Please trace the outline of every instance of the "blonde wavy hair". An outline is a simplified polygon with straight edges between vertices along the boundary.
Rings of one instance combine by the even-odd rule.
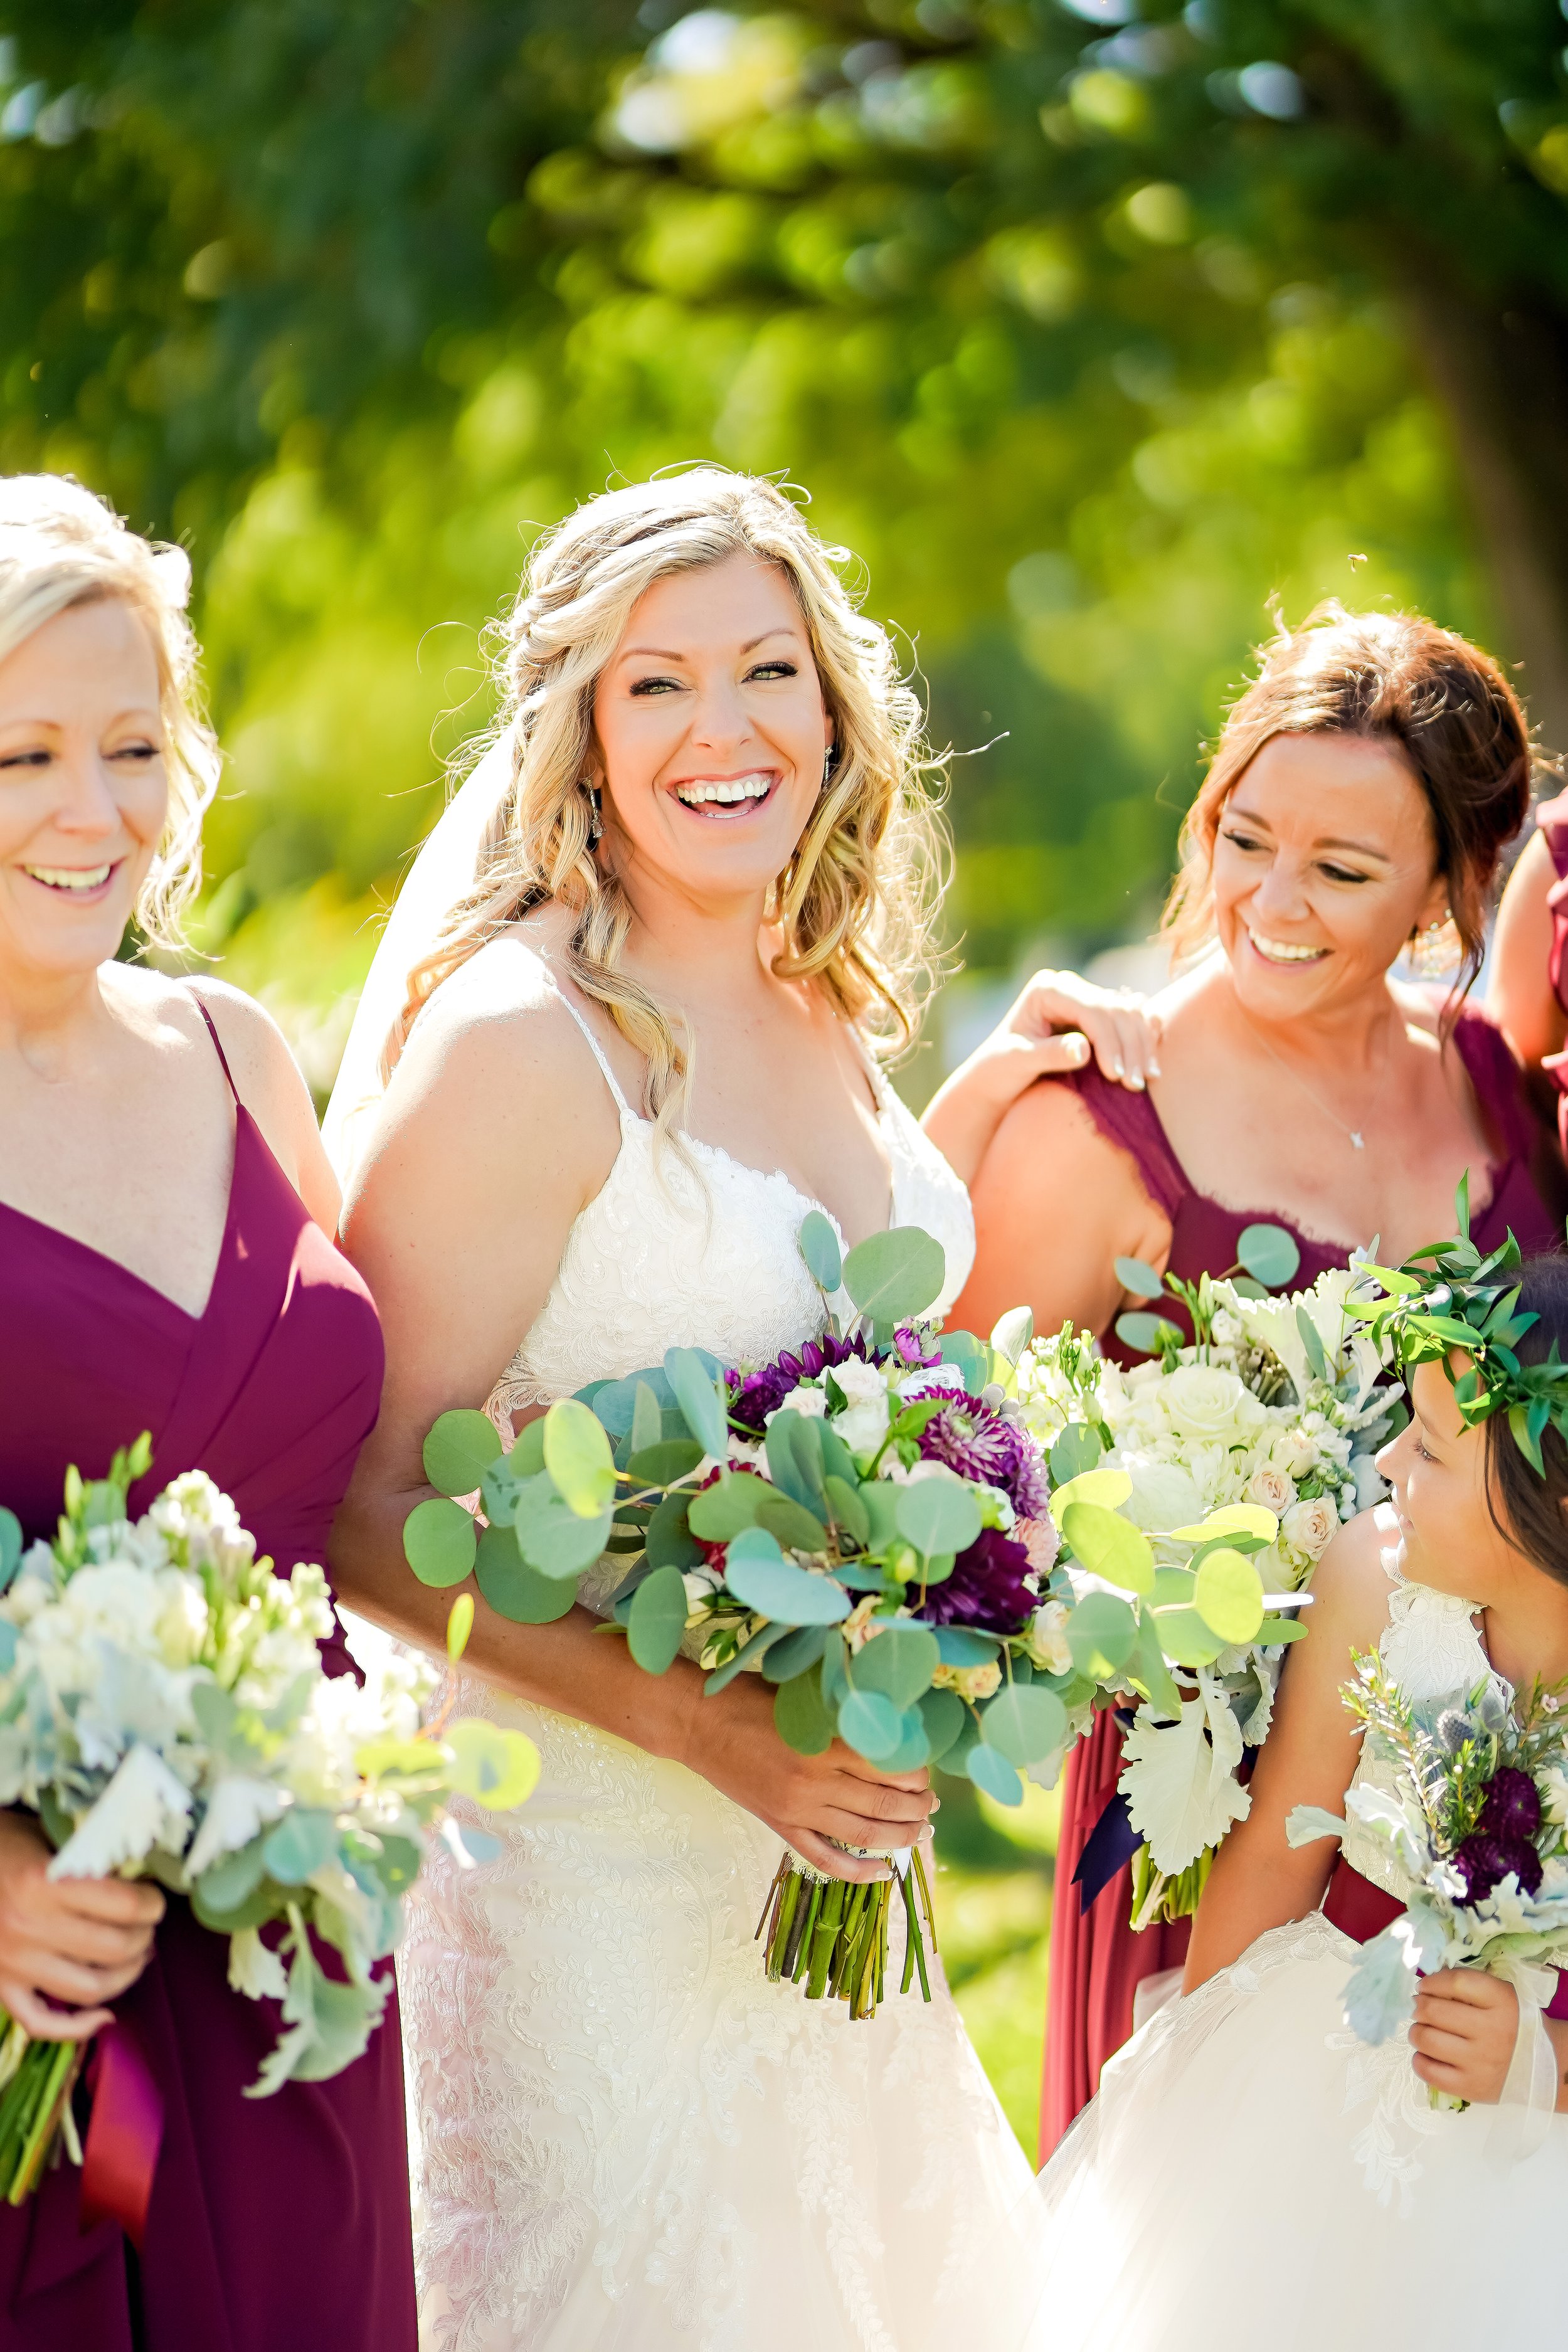
[[[690,1046],[680,1021],[620,967],[633,911],[620,881],[595,859],[587,782],[595,689],[638,600],[657,580],[746,553],[780,567],[799,600],[834,734],[837,756],[803,835],[772,890],[768,914],[784,935],[774,974],[816,982],[837,1010],[889,1053],[913,1041],[932,969],[931,926],[947,867],[946,841],[924,782],[931,770],[918,698],[900,674],[889,634],[859,611],[842,578],[850,553],[826,545],[773,482],[709,466],[595,497],[542,538],[531,552],[517,604],[499,633],[513,773],[479,846],[472,887],[450,912],[434,947],[410,972],[405,1005],[382,1054],[386,1076],[422,1004],[496,933],[535,907],[555,902],[573,915],[567,964],[576,985],[603,1006],[647,1066],[647,1102],[662,1130],[671,1134],[689,1081]]]
[[[1463,996],[1480,967],[1489,898],[1502,850],[1529,814],[1534,758],[1528,724],[1513,688],[1494,658],[1465,638],[1412,613],[1353,612],[1329,599],[1294,630],[1279,619],[1274,637],[1260,652],[1258,670],[1226,714],[1208,770],[1182,826],[1179,869],[1160,926],[1178,968],[1191,963],[1214,936],[1213,862],[1219,824],[1229,796],[1264,744],[1279,734],[1341,734],[1385,742],[1401,753],[1425,796],[1432,824],[1436,869],[1447,884],[1462,959],[1454,1001]]]
[[[68,477],[44,474],[0,477],[0,661],[67,609],[112,597],[131,606],[146,628],[156,663],[169,798],[164,831],[134,910],[145,939],[174,951],[181,947],[180,916],[200,885],[202,824],[220,773],[221,755],[197,699],[198,647],[185,612],[192,583],[189,562],[182,548],[151,542],[131,530],[109,505]]]

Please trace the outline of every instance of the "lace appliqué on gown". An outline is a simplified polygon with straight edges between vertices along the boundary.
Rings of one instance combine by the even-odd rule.
[[[497,1863],[464,1873],[443,1851],[416,1887],[399,1975],[421,2152],[419,2259],[425,2343],[440,2352],[917,2352],[955,2324],[942,2300],[970,2246],[1027,2189],[1028,2170],[942,1988],[931,2006],[895,1995],[869,2025],[764,1980],[753,1932],[781,1848],[776,1835],[697,1776],[567,1717],[517,1703],[464,1676],[460,1706],[526,1729],[542,1749],[541,1787],[518,1815],[483,1817],[504,1848]],[[670,1344],[703,1345],[729,1361],[770,1356],[819,1328],[821,1307],[795,1241],[810,1202],[788,1181],[695,1144],[701,1181],[671,1156],[655,1171],[651,1128],[626,1107],[590,1035],[621,1112],[622,1149],[604,1189],[574,1223],[552,1294],[491,1403],[500,1412],[658,1362]],[[901,1106],[884,1093],[881,1123],[893,1164],[893,1221],[921,1223],[944,1244],[951,1297],[973,1255],[968,1195]],[[613,1568],[582,1593],[602,1609],[620,1572]]]

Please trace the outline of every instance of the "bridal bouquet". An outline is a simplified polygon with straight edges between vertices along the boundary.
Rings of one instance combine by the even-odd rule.
[[[1366,1780],[1351,1786],[1346,1811],[1388,1842],[1411,1886],[1405,1911],[1365,1947],[1346,1988],[1346,2023],[1366,2043],[1379,2044],[1408,2027],[1419,1978],[1442,1969],[1478,1967],[1509,1979],[1520,1995],[1527,2063],[1553,1987],[1549,1970],[1568,1963],[1568,1716],[1560,1693],[1536,1689],[1517,1716],[1491,1683],[1425,1706],[1410,1702],[1373,1655],[1356,1659],[1356,1678],[1345,1690],[1346,1706],[1368,1727],[1367,1756],[1392,1768],[1393,1791]],[[1345,1834],[1346,1822],[1320,1807],[1294,1809],[1286,1829],[1293,1846]],[[1556,2074],[1547,2050],[1546,2063],[1552,2105]],[[1462,2105],[1434,2090],[1433,2105]]]
[[[1127,1733],[1117,1838],[1106,1840],[1107,1876],[1133,1848],[1135,1926],[1194,1909],[1216,1844],[1250,1805],[1237,1769],[1268,1733],[1282,1649],[1303,1631],[1289,1615],[1338,1525],[1383,1496],[1373,1456],[1396,1426],[1398,1391],[1385,1384],[1381,1349],[1355,1314],[1362,1272],[1353,1263],[1292,1294],[1270,1297],[1257,1276],[1164,1283],[1188,1307],[1193,1341],[1173,1321],[1145,1312],[1123,1316],[1117,1328],[1127,1343],[1152,1350],[1148,1360],[1125,1371],[1070,1328],[1023,1349],[1011,1383],[1027,1428],[1047,1450],[1052,1474],[1121,1518],[1117,1532],[1090,1521],[1090,1542],[1073,1541],[1058,1633],[1077,1674],[1062,1696],[1077,1727],[1087,1726],[1093,1704],[1130,1690],[1142,1703]],[[1242,1235],[1243,1257],[1265,1278],[1289,1281],[1299,1255],[1281,1229],[1257,1225]],[[1163,1279],[1136,1260],[1117,1261],[1125,1287],[1150,1297]]]
[[[705,1667],[710,1694],[750,1670],[775,1686],[774,1721],[797,1752],[821,1753],[836,1735],[870,1761],[900,1771],[940,1761],[1005,1804],[1022,1801],[1024,1769],[1053,1779],[1072,1727],[1062,1694],[1079,1678],[1061,1632],[1076,1596],[1053,1580],[1061,1529],[1084,1547],[1104,1519],[1116,1538],[1143,1539],[1079,1485],[1054,1496],[1043,1452],[1005,1389],[1027,1325],[1009,1317],[990,1344],[922,1322],[944,1279],[941,1245],[916,1227],[873,1235],[842,1259],[832,1224],[814,1212],[801,1228],[801,1249],[824,1297],[822,1333],[765,1366],[727,1369],[696,1349],[671,1349],[659,1368],[589,1387],[525,1427],[509,1452],[484,1414],[446,1413],[426,1442],[426,1473],[442,1494],[415,1509],[405,1534],[409,1564],[426,1583],[456,1583],[475,1568],[481,1592],[503,1615],[541,1622],[570,1607],[578,1576],[606,1550],[625,1554],[627,1570],[612,1611],[641,1666],[661,1673],[683,1649]],[[932,1924],[919,1851],[893,1855],[894,1877],[863,1887],[824,1877],[785,1852],[761,1924],[769,1974],[847,2000],[855,2018],[871,2016],[884,1990],[890,1906],[901,1900],[907,1927],[902,1990],[929,1989],[921,1920]],[[478,1493],[487,1522],[481,1533],[458,1498]]]
[[[283,2029],[252,2095],[338,2074],[363,2051],[384,2009],[388,1986],[372,1971],[399,1939],[403,1902],[448,1794],[458,1790],[495,1808],[522,1802],[538,1774],[538,1755],[521,1736],[479,1721],[419,1726],[434,1671],[398,1660],[366,1685],[323,1673],[318,1645],[336,1622],[321,1568],[298,1564],[286,1581],[258,1559],[231,1502],[199,1471],[174,1479],[135,1523],[127,1518],[128,1489],[151,1466],[145,1435],[94,1483],[69,1471],[57,1539],[24,1549],[15,1515],[0,1509],[0,1803],[34,1811],[54,1847],[50,1876],[148,1875],[189,1898],[198,1921],[229,1938],[228,1981],[240,1995],[281,2002]],[[26,2198],[58,2138],[80,2163],[70,2099],[83,2045],[32,2040],[0,2011],[0,2181],[13,2205]],[[482,1858],[483,1840],[445,1821],[443,1833],[469,1861]],[[454,1609],[447,1646],[459,1654],[474,1613],[471,1599]],[[313,1938],[341,1955],[343,1981],[323,1973]]]

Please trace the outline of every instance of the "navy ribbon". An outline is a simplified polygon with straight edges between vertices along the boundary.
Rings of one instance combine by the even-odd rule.
[[[1080,1891],[1080,1911],[1086,1913],[1105,1887],[1118,1875],[1145,1842],[1143,1833],[1132,1828],[1127,1798],[1118,1790],[1109,1799],[1083,1848],[1072,1880]]]

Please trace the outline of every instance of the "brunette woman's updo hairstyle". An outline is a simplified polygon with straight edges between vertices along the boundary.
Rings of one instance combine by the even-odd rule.
[[[1180,869],[1162,924],[1178,962],[1190,961],[1214,935],[1212,867],[1217,830],[1225,803],[1251,761],[1275,735],[1320,733],[1358,736],[1392,744],[1401,751],[1426,797],[1433,824],[1437,871],[1444,877],[1463,956],[1457,993],[1468,988],[1480,966],[1489,898],[1501,850],[1524,824],[1531,803],[1532,757],[1527,724],[1513,689],[1496,661],[1463,637],[1409,614],[1352,613],[1331,601],[1319,606],[1300,629],[1280,628],[1261,654],[1260,669],[1226,716],[1208,772],[1183,824]]]
[[[1556,1427],[1549,1423],[1540,1441],[1544,1475],[1538,1474],[1516,1444],[1505,1412],[1499,1411],[1487,1423],[1487,1488],[1491,1517],[1500,1532],[1539,1568],[1568,1585],[1568,1445]],[[1539,1318],[1519,1339],[1514,1351],[1523,1366],[1546,1361],[1554,1345],[1560,1358],[1568,1361],[1568,1255],[1531,1259],[1521,1271],[1519,1309]]]

